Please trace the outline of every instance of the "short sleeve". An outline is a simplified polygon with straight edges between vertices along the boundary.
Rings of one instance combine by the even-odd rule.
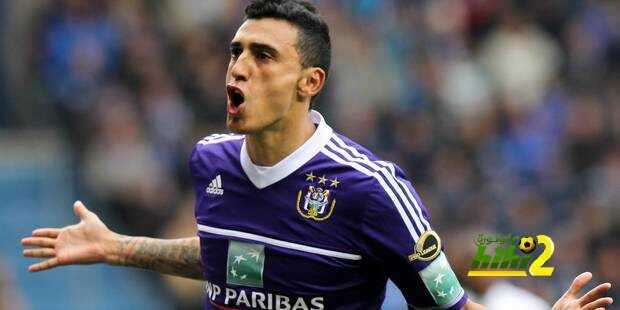
[[[468,298],[451,268],[446,256],[442,250],[441,240],[437,233],[432,230],[428,214],[414,190],[411,183],[395,174],[401,170],[392,169],[390,174],[386,173],[376,176],[377,184],[368,193],[362,228],[362,232],[367,241],[368,246],[366,254],[376,261],[385,270],[386,274],[396,285],[400,289],[408,303],[410,309],[461,309]]]
[[[207,168],[205,161],[202,157],[200,152],[201,146],[200,144],[196,144],[193,149],[190,155],[188,164],[189,166],[190,174],[192,178],[192,183],[197,197],[199,197],[203,189],[206,178],[208,173]]]

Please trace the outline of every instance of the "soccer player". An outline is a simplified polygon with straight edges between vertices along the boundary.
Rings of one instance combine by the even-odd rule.
[[[21,242],[26,246],[36,246],[24,250],[24,256],[48,259],[28,267],[34,272],[69,264],[103,263],[144,268],[167,274],[206,280],[205,309],[377,309],[382,305],[387,278],[392,279],[403,293],[411,309],[477,309],[482,307],[469,299],[450,266],[437,233],[433,231],[427,211],[401,169],[394,164],[380,160],[366,149],[332,130],[320,113],[311,109],[312,100],[323,88],[330,67],[330,39],[327,25],[310,4],[296,0],[257,0],[246,7],[246,17],[230,44],[230,61],[226,75],[227,107],[227,127],[234,133],[211,135],[198,142],[192,153],[189,164],[193,178],[196,196],[195,213],[198,229],[198,237],[170,240],[123,236],[109,230],[100,219],[80,202],[75,202],[74,211],[81,221],[77,224],[61,228],[39,228]],[[555,305],[555,309],[593,309],[611,304],[611,299],[603,296],[611,284],[601,284],[581,297],[577,296],[579,290],[592,276],[588,272],[577,277],[567,292]]]

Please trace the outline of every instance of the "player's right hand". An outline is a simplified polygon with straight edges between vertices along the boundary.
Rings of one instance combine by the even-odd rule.
[[[90,264],[104,262],[108,254],[114,250],[115,242],[118,238],[117,234],[108,229],[95,213],[88,210],[80,201],[76,201],[73,206],[73,210],[76,216],[80,219],[79,223],[61,228],[42,228],[34,230],[31,237],[24,238],[20,241],[24,247],[23,255],[27,257],[43,258],[46,260],[31,265],[27,268],[31,272],[35,272],[50,269],[58,266],[74,264]]]

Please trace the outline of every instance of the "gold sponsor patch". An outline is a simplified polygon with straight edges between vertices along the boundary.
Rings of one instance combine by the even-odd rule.
[[[414,252],[408,256],[410,262],[413,262],[417,260],[424,261],[429,261],[435,259],[441,252],[441,241],[437,233],[432,230],[428,230],[422,234],[416,243],[414,247]]]

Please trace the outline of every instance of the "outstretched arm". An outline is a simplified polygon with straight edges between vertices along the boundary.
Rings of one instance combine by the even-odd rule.
[[[33,231],[32,236],[22,239],[22,244],[27,247],[22,253],[27,257],[46,258],[46,260],[29,266],[29,271],[34,272],[50,269],[61,265],[105,263],[113,265],[137,267],[167,274],[197,279],[202,279],[202,266],[200,258],[200,249],[198,237],[168,240],[143,237],[133,237],[120,235],[108,229],[95,213],[88,210],[79,200],[74,205],[74,212],[80,219],[80,223],[60,228],[44,228]]]
[[[202,270],[202,264],[200,258],[200,249],[198,237],[168,240],[143,237],[136,237],[122,236],[118,242],[117,251],[107,259],[108,263],[113,265],[128,266],[151,270],[166,274],[174,275],[196,279],[203,279]]]
[[[576,277],[569,288],[561,298],[556,301],[552,309],[553,310],[600,310],[612,304],[613,300],[609,297],[605,297],[606,292],[611,288],[611,283],[606,283],[600,284],[581,297],[578,296],[579,291],[591,280],[592,276],[591,272],[584,272]],[[485,309],[485,307],[476,303],[469,299],[464,307],[465,310],[478,310]]]

